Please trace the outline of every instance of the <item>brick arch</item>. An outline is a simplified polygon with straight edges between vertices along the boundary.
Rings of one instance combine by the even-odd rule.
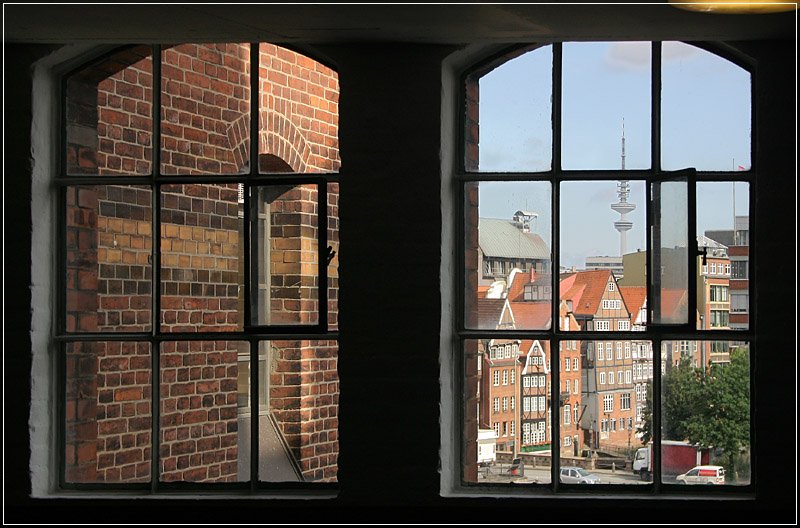
[[[299,173],[306,172],[311,154],[311,149],[302,133],[292,121],[285,116],[275,111],[263,110],[260,116],[259,145],[259,154],[270,154],[282,159],[289,165],[294,172]]]

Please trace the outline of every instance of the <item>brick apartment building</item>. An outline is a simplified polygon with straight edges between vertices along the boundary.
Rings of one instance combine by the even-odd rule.
[[[518,435],[519,411],[517,404],[519,393],[518,389],[520,376],[519,360],[521,342],[517,340],[508,340],[498,339],[489,341],[487,353],[483,353],[482,374],[482,394],[487,396],[481,399],[481,406],[480,415],[482,420],[481,427],[487,429],[493,429],[497,436],[496,450],[514,452],[519,446],[517,439]]]
[[[132,185],[74,185],[66,189],[66,330],[77,332],[148,332],[156,323],[163,332],[210,334],[206,341],[163,341],[160,350],[151,350],[149,343],[130,341],[82,342],[68,344],[66,368],[66,482],[149,482],[153,444],[159,449],[161,481],[234,481],[248,478],[249,424],[249,349],[246,341],[214,340],[213,332],[242,330],[244,323],[243,201],[239,184],[225,183],[225,175],[248,172],[249,147],[258,148],[261,171],[307,173],[338,170],[338,80],[336,72],[296,52],[261,43],[259,73],[260,116],[250,116],[249,46],[237,44],[188,44],[164,48],[162,67],[160,170],[164,175],[222,175],[217,182],[163,184],[158,198],[147,187]],[[124,49],[70,76],[67,82],[67,171],[74,175],[149,175],[152,171],[153,61],[147,46]],[[335,481],[337,473],[337,349],[335,341],[285,341],[260,342],[264,442],[273,428],[286,465],[295,470],[278,476],[262,473],[262,479]],[[329,307],[318,307],[318,197],[317,186],[262,186],[252,195],[257,204],[258,254],[253,262],[260,279],[252,324],[300,324],[314,322],[320,308],[329,308],[329,322],[336,327],[337,268],[329,265]],[[151,315],[152,235],[152,202],[160,204],[160,313]],[[151,439],[150,362],[156,352],[160,359],[160,439]],[[327,201],[328,241],[338,251],[338,189],[332,188]],[[250,118],[259,118],[259,138],[249,142]]]
[[[632,398],[633,390],[633,351],[630,341],[610,340],[584,341],[581,351],[584,367],[581,371],[581,407],[580,422],[585,444],[593,449],[620,450],[630,447],[635,439],[633,425],[635,409]],[[571,305],[573,314],[581,330],[608,331],[630,331],[631,314],[628,310],[616,279],[610,270],[598,270],[561,274],[560,297]]]
[[[643,414],[647,399],[647,383],[652,381],[653,375],[653,350],[652,341],[643,339],[631,341],[632,376],[634,387],[632,398],[634,403],[634,431],[643,424]],[[626,306],[631,314],[631,331],[645,331],[647,319],[647,310],[646,287],[642,286],[619,286]],[[641,434],[635,433],[638,439]]]
[[[731,328],[740,329],[747,329],[749,322],[749,278],[750,274],[749,265],[749,215],[740,216],[736,215],[734,219],[734,230],[710,230],[705,232],[705,236],[727,247],[727,252],[730,259],[730,318],[729,323]]]

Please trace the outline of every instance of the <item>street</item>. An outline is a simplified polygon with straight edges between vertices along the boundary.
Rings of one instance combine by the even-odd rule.
[[[507,471],[510,466],[509,462],[499,462],[492,466],[484,468],[479,468],[478,477],[478,483],[501,482],[512,482],[520,484],[540,483],[547,484],[551,482],[551,473],[549,467],[526,465],[524,469],[524,476],[518,476],[508,475]],[[595,469],[589,472],[599,476],[601,484],[647,484],[628,470]]]

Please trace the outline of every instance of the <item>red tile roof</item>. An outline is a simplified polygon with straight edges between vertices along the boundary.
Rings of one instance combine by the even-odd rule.
[[[620,286],[619,290],[622,295],[625,304],[631,315],[631,324],[634,324],[640,310],[644,304],[646,299],[646,286]]]
[[[507,297],[510,302],[518,301],[523,301],[524,286],[532,281],[533,270],[529,273],[516,270],[512,272],[511,282],[509,286]]]
[[[661,290],[661,307],[662,317],[666,319],[675,319],[681,310],[685,310],[688,306],[688,293],[686,289],[679,288],[673,289],[665,289],[667,288]]]
[[[573,313],[583,315],[594,315],[597,311],[601,300],[605,293],[608,282],[611,277],[611,270],[593,270],[576,272],[573,276],[570,276],[561,281],[561,298],[566,300],[570,298],[573,302]],[[574,282],[570,287],[565,289],[565,286],[569,286],[570,281]],[[583,286],[583,291],[577,291],[580,286]]]
[[[506,299],[491,299],[478,297],[477,301],[478,323],[478,329],[496,329],[500,322],[503,311],[506,301]]]
[[[551,318],[551,303],[547,301],[530,301],[526,302],[510,302],[511,309],[515,322],[515,328],[520,329],[546,329],[550,328]]]

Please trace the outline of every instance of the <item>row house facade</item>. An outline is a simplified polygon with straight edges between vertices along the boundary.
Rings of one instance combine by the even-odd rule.
[[[522,406],[520,418],[521,424],[521,452],[530,452],[545,449],[549,449],[551,440],[551,415],[550,396],[551,378],[550,371],[551,367],[550,348],[549,343],[536,340],[523,342],[527,349],[522,362],[524,366],[521,370],[521,378],[522,382],[521,391]]]
[[[559,345],[560,359],[559,370],[560,386],[559,395],[561,450],[562,455],[570,455],[577,456],[582,453],[583,444],[580,426],[581,415],[583,410],[581,404],[581,340],[570,339],[560,341]],[[561,301],[559,308],[559,322],[562,330],[570,332],[579,330],[579,326],[574,316],[569,310],[566,302]]]
[[[489,397],[481,400],[481,406],[479,414],[482,418],[481,428],[494,430],[497,437],[497,450],[502,451],[509,451],[514,452],[516,446],[517,428],[519,421],[519,412],[517,404],[519,393],[518,389],[520,346],[520,340],[491,340],[488,345],[488,350],[483,355],[482,367],[485,392]]]
[[[632,377],[634,390],[632,397],[634,409],[633,430],[638,439],[641,435],[635,432],[643,424],[643,415],[647,397],[647,384],[653,380],[653,353],[652,340],[631,340]],[[621,286],[620,290],[626,305],[631,313],[631,331],[645,331],[647,320],[647,310],[646,287],[629,287]]]
[[[584,435],[584,443],[592,450],[621,450],[633,446],[635,408],[633,404],[633,354],[631,341],[607,340],[585,341],[581,349],[584,367],[581,371],[581,405],[584,409],[580,417],[580,426]],[[560,285],[561,299],[570,303],[576,320],[581,330],[606,331],[631,331],[631,314],[626,305],[616,279],[610,269],[563,274]]]

